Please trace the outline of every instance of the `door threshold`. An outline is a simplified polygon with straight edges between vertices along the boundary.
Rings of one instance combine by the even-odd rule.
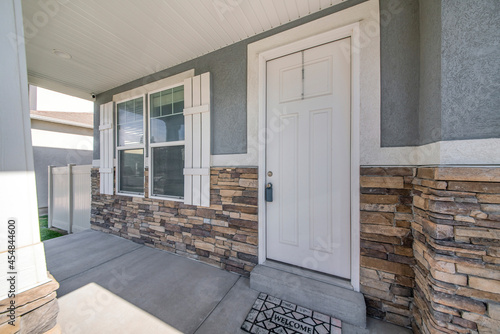
[[[296,266],[268,259],[261,265],[286,272],[300,276],[336,286],[346,289],[350,290],[354,290],[354,289],[349,280],[319,272],[306,269]]]

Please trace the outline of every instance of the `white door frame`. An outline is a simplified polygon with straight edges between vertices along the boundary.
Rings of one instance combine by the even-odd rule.
[[[258,260],[261,265],[266,259],[266,204],[264,194],[265,190],[266,172],[266,83],[267,79],[266,64],[269,60],[340,39],[350,37],[351,41],[351,285],[355,291],[359,291],[360,269],[360,215],[359,211],[360,193],[359,185],[360,171],[360,55],[358,49],[360,32],[359,23],[357,22],[282,46],[262,52],[258,54],[259,62],[259,90],[258,95],[259,99],[259,161],[258,165],[259,179],[259,243]]]

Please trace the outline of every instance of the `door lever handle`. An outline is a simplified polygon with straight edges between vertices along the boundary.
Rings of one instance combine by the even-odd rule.
[[[273,202],[273,188],[272,183],[268,183],[266,186],[265,193],[265,198],[266,202]]]

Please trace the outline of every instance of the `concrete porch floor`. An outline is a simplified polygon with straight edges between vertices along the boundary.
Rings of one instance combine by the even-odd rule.
[[[227,334],[245,333],[240,327],[259,293],[249,287],[249,279],[190,259],[135,243],[125,239],[97,231],[87,231],[61,237],[44,242],[48,269],[59,283],[60,312],[59,321],[64,333],[202,333]],[[360,333],[411,333],[410,330],[369,318],[367,324],[367,329],[362,329],[343,323],[343,334]]]

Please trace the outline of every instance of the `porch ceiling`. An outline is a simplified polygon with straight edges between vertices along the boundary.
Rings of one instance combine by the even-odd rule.
[[[340,0],[180,0],[43,0],[39,1],[22,0],[25,31],[26,51],[29,82],[35,85],[88,99],[91,93],[100,93],[120,85],[197,57],[344,1]],[[69,53],[72,57],[67,60],[52,53],[54,49]]]

